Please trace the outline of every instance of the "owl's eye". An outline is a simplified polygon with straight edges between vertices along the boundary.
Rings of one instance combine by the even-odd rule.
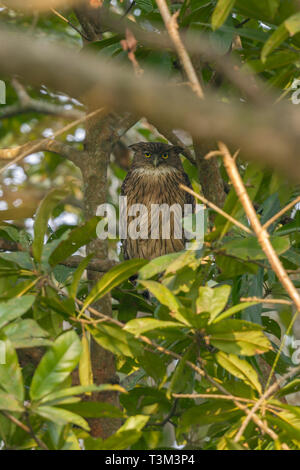
[[[164,153],[160,156],[162,156],[162,158],[167,159],[169,155],[167,154],[169,153]]]
[[[151,156],[152,155],[148,152],[145,152],[144,155],[146,158],[150,158]]]

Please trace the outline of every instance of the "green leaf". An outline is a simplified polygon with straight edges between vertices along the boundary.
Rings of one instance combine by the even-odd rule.
[[[278,338],[280,341],[281,339],[282,334],[281,332],[281,328],[278,322],[274,320],[267,315],[262,315],[261,320],[262,320],[262,324],[265,329],[266,332],[271,334]]]
[[[241,14],[247,18],[248,17],[256,19],[263,21],[272,22],[272,21],[280,5],[280,10],[283,10],[282,14],[284,14],[284,7],[286,4],[288,10],[292,7],[291,2],[289,2],[278,0],[242,0],[237,0],[236,7]]]
[[[234,5],[236,0],[218,0],[218,2],[212,16],[212,26],[213,30],[215,30],[222,26],[223,24],[226,20]]]
[[[284,41],[288,38],[289,34],[284,22],[278,28],[274,31],[266,42],[261,52],[261,58],[262,62],[265,62],[268,55]]]
[[[300,391],[300,379],[295,379],[289,383],[285,386],[280,389],[277,393],[277,396],[281,397],[284,396],[294,393],[296,393]]]
[[[5,364],[0,364],[0,389],[9,394],[14,396],[19,402],[23,403],[24,399],[24,392],[23,379],[21,369],[18,362],[18,358],[16,352],[13,348],[10,341],[8,339],[4,340],[5,352]]]
[[[300,439],[300,413],[298,407],[289,405],[279,404],[285,410],[276,414],[278,418],[274,418],[270,416],[267,418],[272,422],[274,421],[277,426],[285,431],[290,438],[295,438],[298,442]]]
[[[120,40],[124,37],[120,34],[116,34],[111,37],[103,39],[103,40],[92,42],[91,43],[84,46],[84,50],[94,51],[96,52],[106,48],[112,45],[120,43]]]
[[[290,64],[294,64],[298,62],[299,58],[298,52],[285,50],[283,51],[278,51],[267,57],[267,59],[263,62],[260,60],[248,60],[243,68],[250,67],[254,72],[259,73],[265,70],[274,70],[283,67]]]
[[[176,297],[167,287],[160,283],[155,281],[140,281],[140,283],[150,291],[158,300],[162,304],[169,308],[171,315],[175,317],[178,321],[186,325],[191,326],[190,320],[191,314],[187,311]]]
[[[13,252],[11,253],[0,253],[0,258],[10,262],[16,263],[19,267],[30,271],[34,269],[33,263],[30,256],[27,252]]]
[[[140,283],[154,295],[159,301],[161,303],[166,306],[172,311],[179,311],[182,306],[181,304],[175,296],[167,287],[160,283],[155,281],[142,281],[141,279]]]
[[[4,333],[12,343],[14,348],[29,348],[43,346],[50,346],[52,342],[48,339],[50,335],[48,332],[40,327],[36,321],[31,319],[23,319],[25,320],[16,321],[6,326],[3,331]]]
[[[95,216],[89,220],[83,225],[72,230],[68,235],[67,239],[61,241],[52,253],[49,259],[49,263],[52,267],[60,263],[77,251],[80,247],[87,244],[96,237],[96,228],[100,218]]]
[[[171,379],[167,394],[168,399],[172,393],[192,393],[193,391],[194,380],[195,371],[186,365],[187,361],[194,363],[196,362],[197,352],[197,348],[193,343],[188,349],[185,353],[182,358],[177,364]]]
[[[24,411],[24,407],[22,405],[14,396],[4,392],[0,390],[0,410],[2,410],[12,412],[22,412]]]
[[[216,355],[217,362],[225,369],[231,374],[238,378],[242,380],[260,393],[262,391],[260,382],[259,381],[257,373],[253,367],[245,360],[239,358],[235,355],[231,354],[226,354],[223,352],[218,352]]]
[[[93,376],[91,360],[90,353],[89,341],[85,332],[83,332],[82,341],[81,339],[82,351],[79,363],[79,377],[81,385],[85,386],[92,385],[93,383]]]
[[[143,429],[144,427],[148,422],[150,418],[150,416],[142,414],[138,414],[134,416],[130,416],[125,422],[119,429],[118,432],[121,432],[129,430],[135,430],[139,431]]]
[[[170,321],[163,321],[147,317],[142,317],[129,321],[123,329],[137,336],[149,331],[158,329],[179,328],[184,326],[178,323]]]
[[[248,237],[243,239],[236,239],[224,244],[221,248],[227,253],[233,256],[235,256],[246,261],[251,260],[261,260],[267,258],[260,245],[256,237]],[[290,246],[290,242],[289,237],[278,237],[274,236],[269,238],[273,247],[277,254],[281,254],[288,250]]]
[[[230,308],[221,314],[216,317],[211,323],[215,324],[249,307],[258,304],[258,302],[257,302],[251,301],[253,302],[244,302],[236,305]]]
[[[41,260],[44,242],[44,238],[47,230],[48,219],[49,219],[53,210],[58,204],[61,200],[67,196],[68,191],[61,189],[55,189],[50,191],[40,204],[36,216],[34,226],[34,238],[32,246],[32,250],[35,260],[39,263]]]
[[[197,314],[204,312],[210,312],[210,318],[209,323],[213,321],[220,312],[224,309],[226,305],[231,291],[231,287],[227,285],[222,285],[222,286],[214,288],[207,287],[207,286],[199,288],[199,293],[198,297],[196,301],[196,306]]]
[[[192,426],[196,426],[197,430],[201,426],[205,426],[209,424],[214,424],[220,422],[225,422],[232,419],[243,415],[243,412],[236,407],[233,403],[227,402],[223,400],[214,399],[197,406],[192,406],[186,411],[182,414],[181,418],[180,429],[184,432],[190,432]]]
[[[1,232],[4,232],[6,236],[7,234],[9,239],[18,243],[19,241],[19,231],[13,226],[9,224],[5,225],[1,225],[0,227],[0,235],[2,239],[2,234]],[[6,238],[5,235],[3,238]]]
[[[300,32],[300,13],[296,13],[284,21],[284,24],[286,28],[291,36]]]
[[[35,295],[25,295],[22,297],[11,299],[5,302],[0,302],[0,328],[2,328],[10,322],[21,316],[29,310],[33,304],[35,300]]]
[[[81,352],[81,346],[79,338],[74,331],[68,331],[57,338],[52,347],[45,354],[39,364],[34,374],[30,388],[30,396],[33,401],[37,401],[49,393],[53,392],[70,374],[77,364],[78,364]]]
[[[178,273],[178,271],[179,271],[185,267],[189,267],[193,270],[197,269],[201,262],[201,256],[198,250],[185,250],[187,251],[179,252],[177,254],[178,256],[173,260],[167,268],[165,274],[165,275]]]
[[[92,392],[97,392],[116,391],[122,393],[126,393],[126,390],[122,387],[118,385],[105,384],[99,385],[92,384],[87,386],[75,386],[67,388],[62,389],[49,394],[40,400],[40,403],[44,405],[56,405],[64,401],[64,399],[74,396]]]
[[[226,446],[228,450],[247,450],[242,445],[236,442],[235,443],[233,439],[226,438],[225,436]]]
[[[166,378],[167,378],[167,369],[166,371],[168,359],[165,357],[161,357],[161,356],[147,350],[143,350],[143,355],[138,358],[139,363],[141,367],[145,372],[149,376],[153,378],[157,382],[159,382]],[[138,382],[140,379],[138,376]],[[132,387],[129,385],[129,389]],[[129,380],[130,382],[130,377]]]
[[[174,260],[181,256],[181,253],[175,252],[177,253],[166,254],[168,255],[161,256],[152,260],[145,266],[139,271],[139,279],[144,280],[146,280],[166,270]]]
[[[132,445],[139,440],[142,435],[141,431],[129,430],[127,431],[120,431],[116,433],[104,441],[100,438],[96,439],[91,438],[85,439],[85,450],[126,450]]]
[[[86,299],[82,308],[82,312],[92,303],[102,297],[115,287],[127,279],[138,271],[142,267],[148,262],[142,259],[132,259],[119,264],[113,268],[105,274],[103,276],[92,289],[90,293]]]
[[[270,350],[271,346],[269,341],[262,331],[260,325],[244,321],[230,319],[225,322],[222,322],[210,325],[207,329],[208,333],[210,336],[210,341],[212,345],[228,353],[244,355],[249,356],[257,354],[261,354]]]
[[[218,280],[227,280],[238,276],[241,274],[249,273],[256,274],[259,268],[258,265],[250,262],[247,262],[226,256],[221,255],[217,255],[215,258],[217,264],[220,269],[222,274],[218,278]]]
[[[149,13],[153,10],[153,6],[151,0],[136,0],[136,5],[148,13]]]
[[[75,424],[75,425],[80,427],[87,431],[90,429],[88,424],[82,417],[62,408],[58,408],[50,406],[38,406],[40,407],[34,408],[34,412],[45,419],[53,422],[60,425],[65,425],[69,423]]]
[[[142,355],[143,351],[143,347],[138,340],[134,338],[134,336],[123,329],[115,325],[102,323],[104,324],[98,324],[96,328],[86,327],[90,332],[97,343],[105,349],[106,349],[117,355],[122,355],[134,358],[139,355]]]
[[[48,270],[50,270],[49,259],[54,251],[55,251],[57,247],[61,242],[67,238],[70,231],[71,230],[67,230],[61,235],[59,239],[55,239],[51,241],[48,240],[46,244],[44,246],[43,244],[43,249],[40,263]],[[61,267],[65,269],[67,268],[64,266],[57,266],[56,269],[60,267]]]
[[[69,288],[69,294],[72,299],[75,299],[80,281],[85,270],[93,256],[93,252],[87,256],[81,261],[73,275],[72,283],[71,284]]]

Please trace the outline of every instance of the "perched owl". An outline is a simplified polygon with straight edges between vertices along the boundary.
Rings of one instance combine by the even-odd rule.
[[[127,237],[122,242],[122,250],[125,259],[136,258],[152,259],[162,255],[183,250],[185,246],[185,241],[183,231],[178,232],[184,213],[184,205],[189,204],[192,212],[194,208],[194,198],[180,187],[180,183],[191,187],[189,179],[183,168],[179,155],[182,151],[182,147],[156,142],[140,142],[129,146],[135,153],[131,167],[122,185],[121,196],[127,196],[127,210],[121,211],[120,217],[126,218],[128,228],[134,217],[130,211],[138,204],[142,204],[146,211],[139,214],[139,224],[141,232],[138,238],[131,236],[130,232],[126,231]],[[173,206],[169,213],[167,208]]]

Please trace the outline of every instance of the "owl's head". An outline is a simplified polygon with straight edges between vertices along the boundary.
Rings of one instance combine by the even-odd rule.
[[[130,145],[129,148],[135,152],[132,164],[132,168],[153,168],[162,169],[166,167],[171,167],[179,169],[182,169],[182,164],[179,155],[183,150],[183,148],[179,146],[175,146],[159,142],[141,142]]]

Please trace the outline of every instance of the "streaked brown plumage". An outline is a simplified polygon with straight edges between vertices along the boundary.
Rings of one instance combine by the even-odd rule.
[[[190,181],[183,168],[179,155],[183,148],[157,142],[140,142],[129,147],[135,152],[133,162],[129,171],[123,183],[121,191],[121,196],[127,196],[127,206],[128,210],[134,204],[144,204],[148,210],[148,214],[151,214],[151,204],[167,204],[171,206],[174,204],[179,204],[183,211],[184,204],[192,204],[194,207],[194,198],[179,187],[180,183],[191,187]],[[174,238],[174,223],[182,218],[172,214],[170,224],[171,230],[169,239],[162,239],[162,219],[160,215],[158,231],[159,231],[158,239],[151,239],[150,235],[151,231],[151,217],[149,215],[148,232],[148,239],[143,239],[139,238],[135,240],[129,236],[122,242],[122,249],[125,259],[136,258],[152,259],[165,254],[180,251],[184,249],[184,238],[178,239]],[[135,218],[127,216],[127,222],[128,224]]]

